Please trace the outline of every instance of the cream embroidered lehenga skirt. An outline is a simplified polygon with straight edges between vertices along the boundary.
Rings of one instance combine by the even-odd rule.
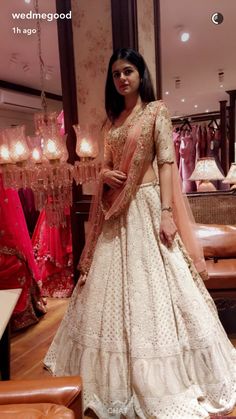
[[[56,375],[82,375],[84,391],[84,410],[90,407],[100,419],[137,418],[179,419],[208,418],[210,414],[220,414],[232,411],[236,400],[236,354],[219,321],[215,306],[200,277],[195,271],[177,235],[173,246],[170,251],[160,242],[159,235],[160,205],[159,188],[156,182],[140,186],[126,213],[116,220],[105,222],[102,233],[99,238],[87,282],[82,288],[75,288],[69,307],[45,359],[45,365]]]

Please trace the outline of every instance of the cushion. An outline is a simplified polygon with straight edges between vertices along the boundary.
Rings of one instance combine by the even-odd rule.
[[[199,238],[203,247],[205,259],[214,258],[236,258],[236,226],[228,225],[206,224],[197,224],[197,235]]]
[[[46,418],[55,419],[74,419],[75,417],[73,411],[64,406],[48,403],[37,403],[33,404],[18,404],[0,405],[0,419],[10,419],[14,418],[21,419],[42,419]]]

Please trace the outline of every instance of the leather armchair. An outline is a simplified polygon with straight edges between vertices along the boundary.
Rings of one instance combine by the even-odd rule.
[[[207,288],[211,290],[230,289],[236,292],[236,226],[231,225],[205,224],[197,224],[197,233],[203,246],[204,256],[206,260],[207,268],[209,276],[209,280],[205,283]]]
[[[197,231],[203,247],[209,278],[205,283],[208,290],[215,301],[220,319],[227,333],[236,333],[236,324],[235,320],[236,314],[236,226],[232,225],[210,224],[197,224]]]
[[[83,418],[82,401],[82,385],[81,378],[77,376],[75,377],[50,377],[34,380],[20,380],[0,381],[0,415],[1,419],[10,419],[14,418],[21,419],[38,419],[43,417],[53,419],[79,419]]]

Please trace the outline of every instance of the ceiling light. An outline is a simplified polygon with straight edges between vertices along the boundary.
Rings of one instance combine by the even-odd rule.
[[[223,88],[225,86],[222,84],[221,83],[220,88]]]
[[[165,94],[168,95],[169,95],[169,91],[166,91]]]
[[[198,108],[198,105],[196,104],[195,103],[194,108]]]
[[[181,102],[185,102],[185,98],[183,98],[182,97]]]
[[[190,34],[187,32],[181,31],[180,34],[180,38],[182,42],[187,42],[190,38]]]
[[[183,42],[185,42],[189,41],[190,37],[190,33],[185,29],[183,25],[177,25],[176,28],[178,36],[178,38]]]
[[[28,4],[32,1],[30,0],[24,0],[25,2],[26,3]]]
[[[205,112],[208,113],[209,111],[209,109],[206,109]]]

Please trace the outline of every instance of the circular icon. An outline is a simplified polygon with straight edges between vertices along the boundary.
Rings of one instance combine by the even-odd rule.
[[[223,15],[221,13],[217,12],[215,13],[211,16],[211,18],[212,22],[216,25],[218,25],[222,23],[224,19]]]

